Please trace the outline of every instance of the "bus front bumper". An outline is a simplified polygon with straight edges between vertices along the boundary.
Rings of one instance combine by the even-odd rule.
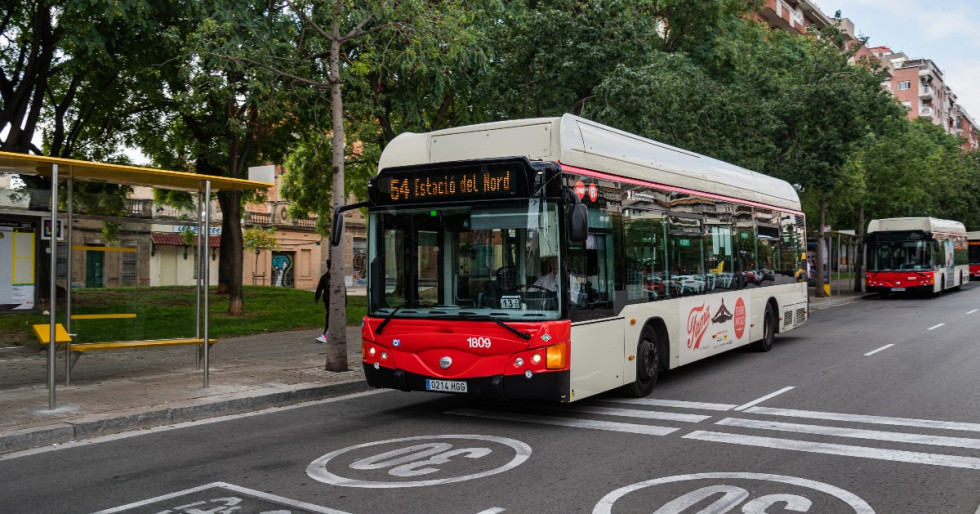
[[[498,375],[454,380],[466,383],[466,395],[501,400],[539,400],[569,402],[569,371],[561,371],[535,374],[530,378],[520,375]],[[386,388],[407,391],[433,391],[427,388],[427,380],[444,380],[434,377],[429,377],[398,369],[382,368],[376,369],[371,365],[363,363],[364,375],[369,385],[376,388]]]

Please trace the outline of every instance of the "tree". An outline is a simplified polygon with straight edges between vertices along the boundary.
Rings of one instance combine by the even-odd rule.
[[[196,4],[186,24],[166,31],[158,44],[169,51],[170,60],[159,64],[156,88],[146,93],[153,108],[142,117],[138,137],[141,148],[158,162],[175,169],[192,169],[200,174],[244,178],[249,166],[280,159],[291,136],[295,118],[278,87],[281,83],[276,74],[262,68],[246,65],[227,56],[239,57],[253,51],[270,52],[269,48],[281,49],[294,32],[294,27],[274,3],[257,0],[224,0]],[[237,191],[223,191],[216,194],[222,213],[221,254],[218,292],[229,294],[229,314],[235,316],[243,314],[242,257],[244,248],[241,227],[243,203],[249,196]]]
[[[277,240],[275,228],[272,227],[265,229],[256,226],[252,226],[243,231],[243,245],[246,250],[254,251],[256,257],[255,264],[256,268],[253,269],[253,279],[257,272],[258,257],[262,250],[280,251],[280,246]]]
[[[296,154],[289,162],[297,173],[287,180],[286,196],[297,203],[296,210],[308,209],[323,214],[323,200],[329,194],[331,209],[345,203],[345,166],[348,155],[358,155],[348,143],[345,122],[345,85],[358,82],[357,77],[370,75],[373,66],[405,65],[414,57],[416,67],[425,68],[428,58],[454,46],[442,38],[453,33],[439,30],[445,25],[464,22],[467,9],[461,1],[440,1],[437,9],[429,2],[420,0],[407,2],[388,0],[365,2],[288,1],[289,11],[297,16],[302,27],[291,62],[283,63],[279,56],[254,54],[239,60],[267,69],[315,91],[329,90],[329,116],[322,116],[324,110],[314,108],[312,112],[316,117],[308,132],[297,146]],[[330,323],[337,327],[346,324],[344,244],[330,248]],[[330,331],[325,368],[331,371],[347,370],[347,344],[345,331]],[[371,120],[362,117],[355,125],[368,135]],[[329,164],[324,153],[319,151],[319,143],[328,141],[331,148]],[[360,101],[361,112],[371,111],[369,101]],[[391,80],[404,81],[411,76],[403,67],[406,76],[394,75]],[[372,91],[366,81],[359,81],[360,91]],[[308,95],[299,94],[299,98],[310,99]],[[318,123],[329,118],[330,124]]]
[[[143,108],[132,89],[149,75],[148,64],[154,62],[159,47],[153,44],[155,36],[164,28],[179,23],[182,3],[159,0],[122,0],[114,2],[92,2],[80,0],[27,0],[5,3],[0,12],[0,150],[109,162],[127,162],[118,150],[131,126],[132,116]],[[123,212],[127,188],[104,184],[78,184],[75,198],[93,214],[117,215]],[[50,200],[51,180],[40,176],[22,176],[32,209],[45,210]],[[108,241],[116,237],[118,224],[106,221],[103,229]],[[48,291],[46,274],[40,274],[38,291]],[[50,258],[50,253],[41,253],[42,262]]]

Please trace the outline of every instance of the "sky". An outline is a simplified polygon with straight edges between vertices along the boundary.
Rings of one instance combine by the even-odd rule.
[[[858,36],[868,38],[867,47],[887,46],[894,52],[903,52],[910,58],[931,59],[942,72],[946,83],[957,97],[957,102],[964,107],[974,121],[980,120],[980,0],[816,0],[815,3],[826,16],[831,17],[839,10],[843,18],[851,18]]]

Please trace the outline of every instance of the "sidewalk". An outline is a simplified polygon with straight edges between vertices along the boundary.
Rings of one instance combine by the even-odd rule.
[[[314,342],[317,330],[284,332],[220,340],[210,351],[209,388],[204,388],[204,371],[196,366],[196,346],[98,352],[83,355],[72,369],[72,385],[65,386],[65,352],[59,352],[56,366],[55,409],[49,409],[49,391],[47,387],[47,352],[0,354],[0,454],[131,430],[246,412],[370,389],[363,379],[360,354],[360,327],[347,327],[349,372],[325,372],[325,345]]]

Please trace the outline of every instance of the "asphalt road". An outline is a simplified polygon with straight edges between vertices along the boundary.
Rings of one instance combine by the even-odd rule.
[[[629,400],[614,393],[572,404],[470,402],[457,396],[380,391],[246,416],[136,433],[0,458],[0,512],[144,512],[148,513],[339,512],[423,512],[427,513],[576,512],[777,512],[980,513],[980,340],[980,283],[937,298],[867,298],[825,310],[814,309],[806,326],[779,338],[769,354],[738,350],[669,372],[648,399]]]

